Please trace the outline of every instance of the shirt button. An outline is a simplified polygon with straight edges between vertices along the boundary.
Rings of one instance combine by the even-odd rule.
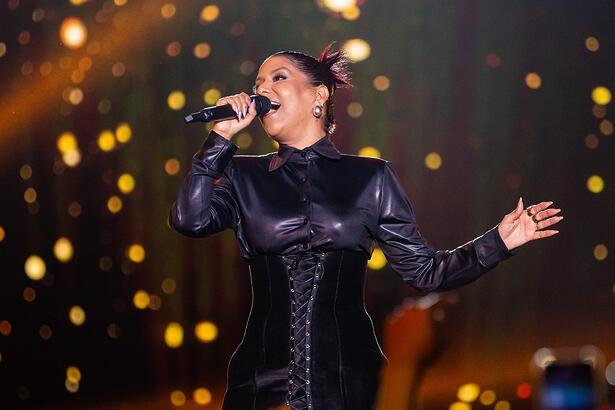
[[[307,202],[308,198],[307,194],[306,196],[305,194],[301,199],[302,202]]]
[[[307,181],[307,176],[302,176],[300,180],[303,184],[304,183]]]

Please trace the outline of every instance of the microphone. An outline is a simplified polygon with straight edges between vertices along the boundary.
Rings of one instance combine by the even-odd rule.
[[[227,104],[219,106],[213,106],[207,107],[199,111],[186,116],[184,119],[186,123],[197,122],[207,122],[237,118],[237,115],[230,104]],[[279,108],[279,104],[273,104],[267,97],[260,95],[251,95],[249,99],[255,101],[257,115],[260,116],[265,114],[271,110]]]

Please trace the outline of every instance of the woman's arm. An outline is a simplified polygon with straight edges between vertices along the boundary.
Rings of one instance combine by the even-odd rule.
[[[374,236],[392,268],[399,274],[405,282],[422,291],[448,290],[457,288],[475,280],[484,273],[515,253],[507,248],[499,234],[497,225],[483,235],[452,250],[436,250],[429,246],[419,231],[411,205],[402,187],[389,162],[385,163],[380,196],[378,225]]]
[[[171,208],[169,218],[169,224],[180,233],[194,237],[202,237],[210,235],[228,228],[234,229],[237,225],[239,216],[238,207],[231,184],[232,166],[227,167],[238,147],[229,140],[212,131],[192,159],[191,168],[185,177],[177,198]]]

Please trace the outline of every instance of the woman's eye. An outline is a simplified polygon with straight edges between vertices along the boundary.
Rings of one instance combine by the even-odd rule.
[[[287,78],[283,75],[275,75],[273,78],[274,81],[277,81],[279,79],[285,79]]]
[[[256,94],[258,91],[258,87],[257,85],[253,85],[252,90],[253,94]]]

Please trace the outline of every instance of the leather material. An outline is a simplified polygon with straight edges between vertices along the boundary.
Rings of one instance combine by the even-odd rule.
[[[380,365],[383,359],[369,316],[365,310],[363,292],[366,264],[376,244],[382,249],[390,265],[406,283],[425,292],[454,289],[473,281],[515,252],[507,250],[495,226],[483,235],[452,250],[433,250],[420,234],[411,205],[390,163],[382,159],[361,157],[339,153],[327,134],[314,144],[301,150],[282,144],[277,153],[262,155],[235,155],[237,145],[212,132],[195,155],[170,214],[170,225],[181,233],[194,237],[205,237],[229,228],[234,230],[242,257],[249,262],[253,295],[252,307],[243,340],[229,363],[228,385],[223,408],[227,410],[265,409],[288,402],[293,409],[337,410],[370,410],[375,400]]]

